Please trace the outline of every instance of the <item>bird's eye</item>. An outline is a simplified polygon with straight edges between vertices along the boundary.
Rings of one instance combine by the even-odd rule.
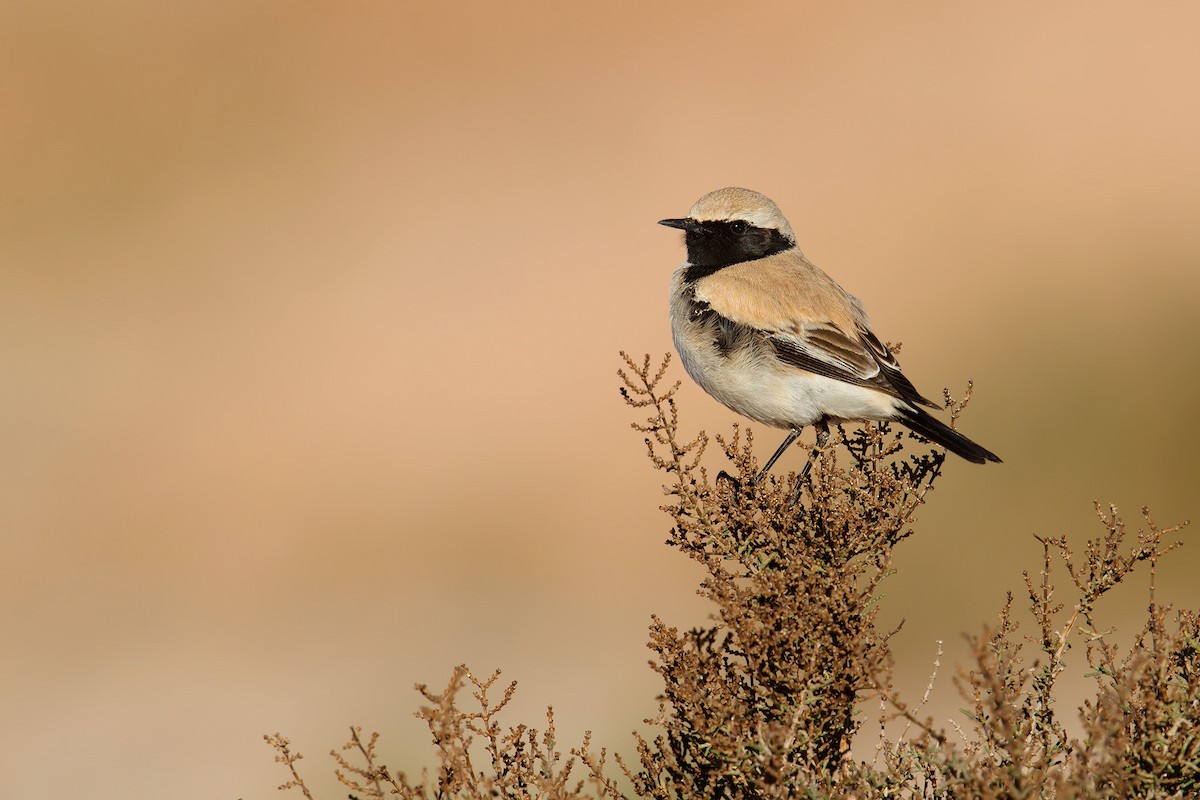
[[[739,235],[745,232],[747,225],[746,221],[738,220],[734,220],[729,225],[729,229],[735,234]]]

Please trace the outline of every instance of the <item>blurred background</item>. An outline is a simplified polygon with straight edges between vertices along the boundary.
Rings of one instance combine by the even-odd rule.
[[[805,253],[866,302],[881,338],[902,341],[904,369],[928,396],[977,383],[962,429],[1006,459],[987,469],[951,460],[886,588],[884,622],[907,621],[896,639],[898,688],[915,701],[924,690],[941,639],[947,653],[927,711],[945,725],[962,705],[950,680],[966,654],[963,632],[978,632],[1041,559],[1035,535],[1101,535],[1091,501],[1115,502],[1136,528],[1144,503],[1164,526],[1197,514],[1200,257],[1199,7],[1189,3],[856,4],[695,2],[574,4],[18,2],[0,4],[0,572],[0,796],[270,798],[286,776],[260,737],[279,730],[291,737],[314,790],[340,797],[327,754],[354,723],[383,733],[384,763],[411,773],[433,763],[412,684],[443,685],[460,661],[522,683],[510,722],[534,722],[553,703],[564,748],[593,728],[596,743],[632,755],[630,732],[657,708],[645,640],[651,612],[685,628],[706,621],[693,564],[667,547],[660,485],[617,392],[618,350],[659,355],[670,349],[666,283],[684,254],[679,235],[655,225],[719,186],[744,185],[770,194],[790,217]],[[1200,546],[1192,542],[1159,568],[1159,599],[1200,607]],[[676,364],[685,427],[726,433],[735,417],[694,387]],[[1145,582],[1119,588],[1099,614],[1128,637],[1145,615]],[[1063,713],[1084,696],[1083,667],[1071,673]],[[781,434],[758,429],[761,457]]]

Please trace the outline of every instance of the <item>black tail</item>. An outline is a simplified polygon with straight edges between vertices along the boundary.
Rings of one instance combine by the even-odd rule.
[[[981,464],[988,461],[1000,463],[1002,459],[946,425],[918,407],[900,408],[897,420],[925,438],[944,447],[948,450],[969,461]]]

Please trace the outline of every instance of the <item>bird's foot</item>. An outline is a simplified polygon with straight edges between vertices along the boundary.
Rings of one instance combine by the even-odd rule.
[[[718,474],[716,478],[717,483],[724,481],[731,485],[735,493],[740,493],[743,484],[741,480],[734,477],[724,470],[721,470]]]

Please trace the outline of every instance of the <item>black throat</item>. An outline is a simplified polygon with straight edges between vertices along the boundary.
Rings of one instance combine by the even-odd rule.
[[[776,229],[761,228],[740,220],[728,221],[706,221],[687,231],[685,239],[687,249],[689,266],[685,273],[685,280],[692,282],[732,265],[763,258],[792,248],[796,245]]]

